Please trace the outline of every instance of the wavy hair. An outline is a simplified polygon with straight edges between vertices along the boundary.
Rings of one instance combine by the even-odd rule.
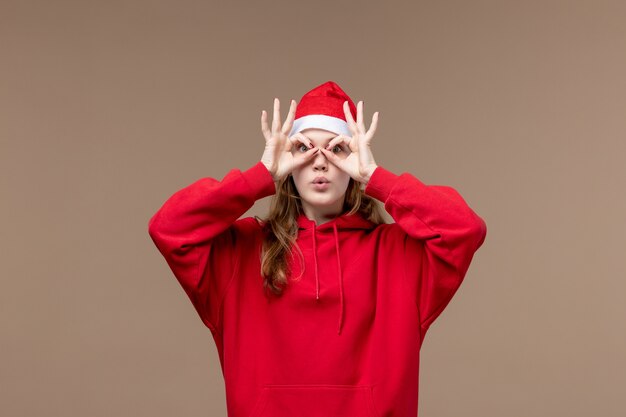
[[[293,272],[289,269],[288,258],[293,248],[297,248],[302,264],[304,264],[304,257],[296,242],[298,230],[297,218],[302,212],[301,198],[298,192],[291,174],[276,183],[276,192],[271,201],[269,214],[265,219],[255,216],[262,226],[263,232],[263,239],[260,256],[261,262],[261,273],[264,279],[263,284],[264,290],[278,296],[282,295],[283,290],[287,283],[287,277]],[[364,193],[360,183],[350,178],[345,195],[342,214],[353,214],[358,212],[365,218],[376,224],[385,223],[384,210],[380,202]]]

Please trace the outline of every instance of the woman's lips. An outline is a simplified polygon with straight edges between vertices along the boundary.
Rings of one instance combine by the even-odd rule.
[[[329,182],[325,182],[321,183],[312,183],[313,187],[317,190],[324,190],[328,188],[330,184]]]

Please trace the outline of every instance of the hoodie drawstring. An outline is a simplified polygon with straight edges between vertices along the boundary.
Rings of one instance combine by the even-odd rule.
[[[313,242],[313,248],[314,262],[315,268],[316,288],[316,299],[319,299],[319,287],[318,268],[316,242],[315,235],[316,229],[314,226],[313,228],[312,238]]]
[[[339,276],[340,303],[340,311],[338,327],[338,333],[340,335],[343,321],[344,306],[343,283],[342,270],[340,260],[339,244],[338,233],[336,224],[333,224],[335,238],[337,259]]]
[[[339,281],[340,301],[340,307],[338,325],[338,334],[340,334],[342,329],[344,309],[343,278],[340,259],[339,242],[337,226],[335,223],[333,226],[335,241],[338,270]],[[316,243],[316,228],[317,227],[313,226],[312,231],[312,241],[314,260],[315,269],[316,289],[316,299],[319,299],[319,280],[318,267]]]

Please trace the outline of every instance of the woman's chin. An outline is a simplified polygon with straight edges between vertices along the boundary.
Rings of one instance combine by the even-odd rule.
[[[318,193],[313,194],[309,194],[306,199],[307,203],[314,206],[330,206],[336,203],[339,197],[328,193]]]

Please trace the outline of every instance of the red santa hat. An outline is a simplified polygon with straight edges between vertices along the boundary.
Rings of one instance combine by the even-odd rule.
[[[356,106],[350,97],[333,81],[327,81],[304,94],[297,106],[293,125],[289,137],[307,128],[317,128],[327,130],[339,134],[351,135],[345,116],[343,105],[345,101],[348,101],[350,112],[356,122]]]

